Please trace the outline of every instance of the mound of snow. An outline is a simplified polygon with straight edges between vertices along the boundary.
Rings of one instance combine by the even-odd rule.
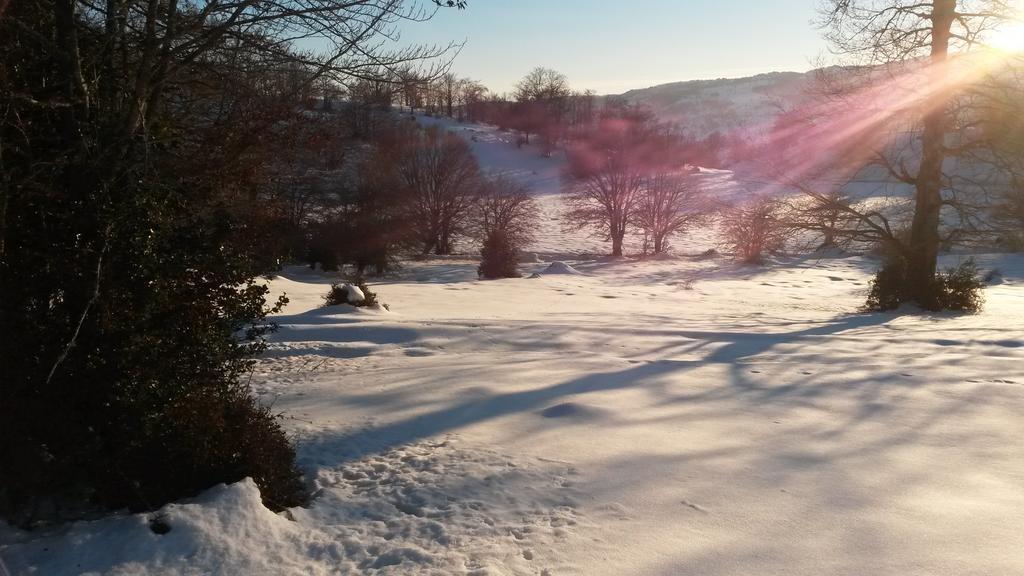
[[[548,267],[541,271],[542,274],[559,274],[578,275],[582,275],[583,273],[577,270],[565,262],[560,261],[556,261],[551,263]]]
[[[565,402],[548,407],[540,412],[541,416],[548,418],[568,418],[587,419],[597,417],[603,415],[602,411],[594,407],[572,402]]]
[[[310,505],[275,514],[263,506],[257,486],[249,479],[212,488],[189,502],[169,504],[154,514],[122,514],[39,532],[22,532],[0,523],[0,573],[55,576],[95,574],[126,576],[230,575],[443,574],[540,574],[567,566],[563,548],[585,527],[585,515],[577,510],[582,493],[565,480],[577,473],[570,465],[528,459],[517,460],[486,450],[456,447],[450,440],[415,443],[339,463],[339,445],[329,439],[306,439],[304,453],[316,494]],[[155,517],[170,530],[159,535],[149,526]]]
[[[54,576],[78,574],[174,574],[231,572],[242,574],[281,574],[318,573],[321,564],[309,553],[313,551],[343,557],[343,547],[263,507],[258,487],[248,478],[233,484],[214,487],[189,503],[168,504],[155,514],[138,514],[115,516],[95,521],[78,522],[52,534],[18,533],[18,542],[0,547],[12,573],[34,573]],[[171,530],[159,536],[149,527],[152,518],[158,518]]]
[[[343,287],[346,293],[346,299],[351,304],[357,304],[363,302],[365,299],[365,295],[359,287],[349,284],[345,284]]]

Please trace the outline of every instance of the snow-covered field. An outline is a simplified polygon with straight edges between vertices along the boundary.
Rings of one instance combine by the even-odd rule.
[[[12,574],[575,574],[984,575],[1024,573],[1024,255],[981,255],[981,268],[1002,270],[1001,280],[985,289],[986,307],[979,315],[857,314],[876,261],[863,257],[789,258],[761,268],[739,268],[723,258],[696,257],[715,237],[709,230],[677,244],[683,257],[609,260],[584,256],[602,250],[601,241],[564,233],[557,221],[559,161],[501,141],[501,133],[465,126],[484,167],[516,174],[533,185],[546,216],[535,250],[541,261],[522,265],[526,278],[479,282],[473,260],[449,259],[407,263],[398,276],[370,284],[391,311],[320,306],[331,278],[299,268],[288,269],[270,285],[292,299],[252,380],[257,393],[283,415],[315,495],[310,505],[277,515],[263,508],[251,481],[217,488],[161,511],[172,531],[159,537],[148,529],[149,515],[115,516],[38,535],[0,529],[0,554]]]

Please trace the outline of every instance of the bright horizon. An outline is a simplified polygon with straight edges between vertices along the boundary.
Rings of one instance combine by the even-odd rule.
[[[556,3],[539,0],[521,0],[512,5],[491,0],[470,0],[467,10],[441,9],[429,22],[405,24],[402,28],[402,44],[439,44],[466,41],[452,68],[456,74],[477,80],[496,93],[511,91],[515,83],[533,67],[542,66],[564,73],[574,89],[593,89],[599,94],[613,94],[678,81],[739,77],[778,71],[802,72],[812,69],[819,58],[828,55],[827,46],[814,22],[818,0],[725,0],[713,4],[688,0],[647,0],[634,4],[565,0]],[[727,27],[711,25],[724,20],[732,23]]]

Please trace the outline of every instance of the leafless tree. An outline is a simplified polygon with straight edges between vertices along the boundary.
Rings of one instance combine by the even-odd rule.
[[[550,155],[561,133],[568,99],[571,93],[566,76],[556,71],[542,67],[536,67],[516,84],[514,96],[517,102],[515,109],[516,128],[522,132],[528,141],[530,133],[538,134],[543,140],[545,154]]]
[[[456,237],[466,232],[469,217],[474,204],[479,176],[478,166],[472,151],[464,140],[448,132],[430,127],[425,129],[412,129],[395,163],[398,175],[410,198],[411,221],[424,255],[433,251],[439,255],[451,254]]]
[[[476,235],[482,240],[499,230],[519,248],[532,241],[537,219],[537,206],[527,187],[508,176],[500,175],[485,178],[481,181],[476,210]]]
[[[727,247],[735,256],[739,262],[746,264],[761,264],[765,255],[779,252],[783,249],[789,235],[782,213],[782,204],[776,199],[769,197],[758,197],[744,203],[740,203],[726,208],[722,214],[722,231]]]
[[[668,249],[671,237],[706,219],[711,207],[703,191],[690,174],[661,172],[646,176],[643,180],[635,212],[633,216],[635,222],[652,244],[653,254],[659,254]]]
[[[576,229],[588,228],[599,231],[612,243],[612,256],[621,256],[626,229],[635,216],[645,178],[654,170],[661,151],[649,125],[629,118],[609,117],[598,122],[570,146],[568,152],[567,183],[568,187],[566,221],[569,226]]]
[[[444,114],[450,117],[454,117],[455,108],[459,94],[459,80],[454,73],[448,72],[440,76],[437,80],[437,87],[443,106]]]
[[[946,173],[947,159],[963,151],[948,142],[971,142],[964,132],[970,128],[973,114],[958,113],[964,93],[978,83],[977,73],[964,71],[984,67],[985,62],[958,61],[954,58],[984,43],[989,34],[1013,18],[1014,6],[1007,0],[824,0],[822,7],[822,23],[835,52],[853,59],[852,64],[866,65],[865,83],[855,93],[861,107],[881,106],[887,109],[858,117],[847,108],[847,139],[855,140],[890,131],[893,124],[904,122],[919,129],[917,145],[909,147],[913,161],[893,151],[892,147],[876,150],[874,156],[895,180],[913,187],[914,195],[908,235],[905,239],[892,235],[878,213],[871,215],[854,210],[859,220],[869,224],[870,232],[888,234],[886,241],[896,246],[907,268],[905,294],[923,304],[935,278],[938,252],[943,241],[941,226],[944,205],[968,215],[972,204],[958,193],[957,176]],[[946,241],[954,240],[959,231],[953,231]],[[890,95],[899,90],[901,94],[895,98]]]
[[[462,114],[467,121],[474,122],[481,120],[484,115],[483,105],[485,104],[487,96],[487,88],[479,82],[474,80],[465,79],[461,85],[461,90]]]

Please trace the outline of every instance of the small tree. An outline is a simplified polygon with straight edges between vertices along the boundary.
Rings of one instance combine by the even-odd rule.
[[[669,240],[672,236],[703,220],[708,212],[708,204],[703,192],[689,175],[677,173],[657,173],[644,179],[633,220],[651,241],[654,255],[667,251]]]
[[[808,238],[808,244],[804,247],[818,251],[837,248],[845,249],[856,243],[873,244],[886,243],[885,229],[875,230],[861,224],[861,217],[853,207],[850,198],[839,189],[834,189],[824,193],[806,192],[786,202],[784,213],[786,226],[796,232],[804,231],[812,233],[813,238]]]
[[[738,261],[744,264],[761,264],[766,254],[776,253],[784,247],[786,239],[786,227],[783,221],[780,202],[771,198],[758,198],[745,204],[739,204],[724,211],[723,232],[727,246],[735,255]]]
[[[520,277],[517,267],[519,255],[519,250],[515,242],[505,230],[495,229],[488,234],[481,251],[481,263],[478,269],[478,275],[482,278],[491,279]]]
[[[486,240],[494,231],[501,231],[520,248],[526,245],[532,240],[537,218],[537,207],[528,187],[507,176],[501,175],[482,179],[475,211],[475,234],[482,240]]]

